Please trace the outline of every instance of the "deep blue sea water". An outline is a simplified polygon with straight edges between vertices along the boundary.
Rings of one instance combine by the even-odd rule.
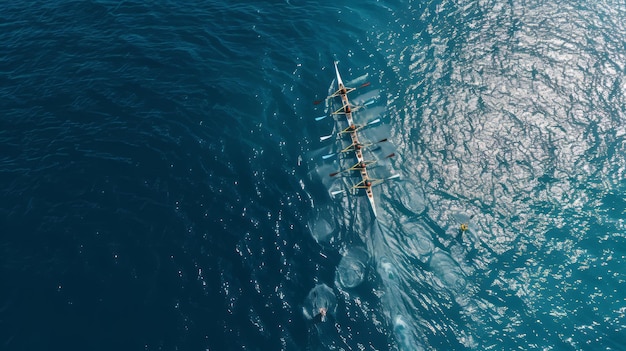
[[[0,4],[0,277],[0,350],[626,350],[626,5],[619,1],[399,1],[325,2],[292,0],[263,2],[177,1],[16,1]],[[379,216],[375,221],[363,195],[330,196],[359,179],[352,177],[329,178],[329,173],[350,165],[351,159],[320,159],[346,145],[346,139],[320,142],[319,137],[346,126],[327,116],[331,103],[313,104],[333,91],[335,59],[346,82],[363,87],[349,96],[367,105],[354,116],[382,122],[362,131],[368,141],[390,140],[366,155],[381,160],[373,176],[401,175],[374,188]],[[320,305],[328,307],[327,320],[310,319]]]

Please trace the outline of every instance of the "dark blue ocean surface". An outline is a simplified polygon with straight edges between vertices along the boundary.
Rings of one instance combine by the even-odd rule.
[[[12,1],[0,5],[0,194],[0,350],[626,350],[626,65],[626,6],[620,1],[418,1],[310,2],[290,0],[264,3],[89,1]],[[379,161],[371,176],[401,175],[374,188],[378,214],[376,221],[363,194],[331,196],[357,182],[359,177],[328,175],[355,162],[349,157],[320,158],[348,146],[345,138],[320,141],[319,137],[346,127],[343,119],[327,117],[334,104],[323,99],[334,89],[336,59],[345,82],[360,88],[349,97],[364,107],[354,115],[364,123],[381,120],[362,132],[363,141],[389,140],[366,154]],[[328,308],[325,321],[315,315],[321,306]]]

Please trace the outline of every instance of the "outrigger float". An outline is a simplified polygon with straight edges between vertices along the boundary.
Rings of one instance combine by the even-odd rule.
[[[355,191],[359,189],[364,189],[371,208],[375,218],[377,217],[377,210],[372,187],[381,183],[387,180],[399,177],[398,174],[392,176],[384,179],[374,179],[369,176],[367,168],[379,161],[367,161],[364,159],[362,149],[377,143],[388,141],[385,138],[377,142],[369,143],[360,143],[358,136],[358,131],[366,126],[381,122],[379,118],[372,121],[364,125],[357,125],[354,121],[353,116],[353,112],[357,110],[360,106],[352,106],[348,98],[348,94],[357,89],[346,87],[343,82],[337,66],[337,62],[334,63],[338,87],[338,90],[327,98],[340,97],[342,106],[331,114],[335,115],[344,114],[349,126],[338,133],[341,136],[346,134],[350,136],[351,144],[337,153],[322,156],[324,160],[338,154],[353,151],[357,161],[354,165],[346,169],[329,174],[332,177],[341,173],[353,171],[358,171],[361,177],[361,181],[352,186],[351,190]],[[341,193],[345,193],[345,189],[331,192],[333,196]],[[328,139],[333,136],[333,134],[319,138],[322,141]],[[386,158],[393,157],[395,154],[390,154]]]

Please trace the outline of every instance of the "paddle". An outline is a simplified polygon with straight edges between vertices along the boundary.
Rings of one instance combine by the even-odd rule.
[[[330,177],[333,177],[341,173],[350,171],[355,170],[361,170],[361,169],[366,167],[366,166],[374,164],[378,162],[378,160],[374,161],[364,161],[365,165],[365,167],[360,167],[359,168],[360,162],[353,166],[347,169],[342,170],[334,172],[329,174]],[[384,159],[390,158],[395,156],[395,152],[390,154],[384,157]]]
[[[348,152],[356,149],[356,145],[352,144],[339,152],[330,154],[323,155],[322,158],[324,160],[332,157],[344,152]],[[386,142],[389,140],[386,138],[373,143],[363,144],[360,146],[363,148],[371,146],[379,143]]]
[[[395,179],[400,177],[400,174],[395,174],[391,176],[384,179],[378,180],[381,182],[388,180],[390,180]],[[330,195],[335,196],[339,194],[344,193],[347,191],[345,190],[340,190],[336,191],[332,191]],[[358,185],[359,184],[355,185],[358,186]],[[371,184],[374,185],[376,184]],[[354,190],[354,187],[353,188]]]
[[[382,122],[380,118],[378,118],[366,124],[367,125],[361,126],[357,125],[354,129],[349,127],[338,133],[342,134],[355,132],[367,126],[368,126]],[[324,141],[332,137],[335,134],[328,134],[330,135],[322,136],[320,137],[320,141]]]
[[[330,95],[332,96],[328,96],[326,99],[318,100],[314,100],[313,103],[314,105],[318,105],[325,101],[326,100],[333,97],[338,96],[336,95]],[[364,88],[371,85],[371,83],[370,82],[366,82],[362,84],[357,88],[353,90]]]

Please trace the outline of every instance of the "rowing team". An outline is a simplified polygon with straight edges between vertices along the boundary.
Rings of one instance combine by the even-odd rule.
[[[364,144],[360,143],[357,132],[365,127],[381,122],[380,117],[364,125],[358,125],[354,122],[353,113],[360,107],[351,105],[348,99],[348,94],[357,88],[349,88],[344,85],[337,67],[337,62],[335,62],[335,69],[338,87],[338,90],[326,99],[341,97],[341,107],[331,114],[336,115],[343,114],[346,118],[348,127],[340,131],[336,136],[340,137],[345,134],[349,134],[351,139],[351,144],[338,152],[322,156],[324,160],[343,153],[353,151],[357,161],[354,165],[346,169],[331,173],[330,176],[333,177],[344,172],[357,171],[361,174],[361,180],[349,190],[365,189],[366,194],[375,218],[377,215],[376,206],[372,190],[372,186],[379,184],[387,180],[399,177],[397,174],[384,179],[374,179],[370,177],[367,171],[367,167],[379,162],[377,161],[365,161],[362,152],[363,148],[387,141],[387,139],[383,139],[375,143],[368,143]],[[347,192],[346,190],[332,191],[331,195],[336,195]],[[320,142],[331,138],[333,134],[320,137]],[[327,116],[317,117],[316,120],[321,120]],[[393,153],[384,158],[394,157]],[[362,87],[370,84],[366,83]]]

